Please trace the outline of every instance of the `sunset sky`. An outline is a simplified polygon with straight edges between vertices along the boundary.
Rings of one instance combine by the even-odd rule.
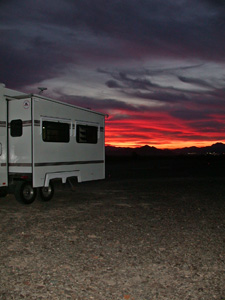
[[[5,83],[7,87],[30,93],[38,93],[38,87],[43,86],[49,88],[43,94],[66,102],[100,111],[110,115],[106,120],[106,145],[133,147],[147,145],[159,148],[174,148],[190,146],[204,146],[219,142],[225,142],[225,0],[219,0],[51,0],[1,0],[0,5],[0,82]]]

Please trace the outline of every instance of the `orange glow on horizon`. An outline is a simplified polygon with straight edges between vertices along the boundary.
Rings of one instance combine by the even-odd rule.
[[[197,141],[199,142],[193,141],[176,142],[172,143],[170,142],[162,144],[152,144],[142,143],[118,142],[120,143],[112,142],[108,143],[106,139],[105,147],[106,146],[111,146],[121,148],[136,148],[145,146],[154,147],[158,149],[170,149],[170,150],[188,147],[205,147],[210,146],[219,142],[224,143],[225,143],[225,139],[224,141],[216,141],[218,140],[212,141]]]

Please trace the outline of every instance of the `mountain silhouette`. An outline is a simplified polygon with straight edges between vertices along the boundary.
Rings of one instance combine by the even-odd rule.
[[[202,147],[194,147],[196,146],[182,148],[172,149],[158,149],[155,147],[146,145],[141,147],[133,148],[126,147],[122,147],[106,146],[105,149],[106,156],[142,156],[140,157],[147,156],[163,156],[184,155],[216,155],[220,155],[225,154],[225,144],[221,143],[215,143],[210,146]]]

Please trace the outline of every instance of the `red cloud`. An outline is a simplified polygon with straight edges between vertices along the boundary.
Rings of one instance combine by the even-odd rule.
[[[225,132],[217,130],[221,123],[217,121],[222,121],[223,125],[225,123],[220,116],[215,116],[203,121],[192,121],[178,119],[164,112],[132,113],[130,112],[127,118],[114,118],[113,116],[106,120],[106,144],[116,146],[132,147],[143,146],[147,144],[152,146],[156,146],[160,148],[173,148],[198,145],[208,145],[217,141],[225,141]]]

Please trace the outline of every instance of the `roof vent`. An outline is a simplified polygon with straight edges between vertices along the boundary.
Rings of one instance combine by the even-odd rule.
[[[45,87],[38,87],[39,91],[39,95],[40,95],[46,90],[48,89]]]

